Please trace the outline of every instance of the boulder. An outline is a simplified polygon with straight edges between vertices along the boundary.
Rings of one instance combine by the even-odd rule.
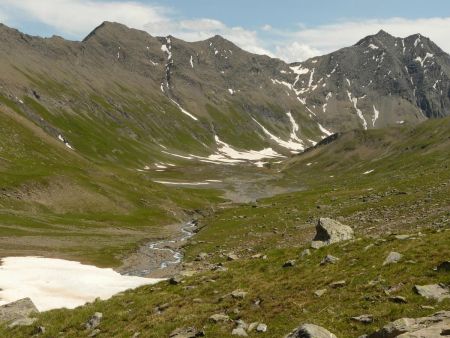
[[[30,323],[27,320],[33,313],[38,313],[38,310],[30,298],[25,298],[0,306],[0,323],[2,322],[6,323],[11,322],[16,322],[15,326],[24,325],[23,323]],[[30,325],[32,324],[25,324]]]
[[[316,229],[316,234],[311,244],[311,248],[320,248],[320,247],[339,242],[354,239],[354,233],[352,228],[339,222],[329,218],[320,218],[317,224]]]
[[[423,337],[430,338],[440,338],[446,335],[444,331],[450,329],[450,311],[440,311],[428,317],[414,318],[402,318],[388,324],[379,330],[367,336],[367,338],[392,338],[390,337],[407,338]],[[444,335],[442,335],[443,331]]]
[[[297,328],[285,337],[286,338],[337,338],[336,335],[335,335],[324,328],[317,325],[311,324],[305,324],[298,328]]]
[[[443,299],[450,298],[450,292],[448,287],[444,285],[438,284],[432,284],[430,285],[422,285],[424,286],[416,285],[414,286],[414,290],[420,295],[428,299],[433,299],[438,301],[442,301]]]
[[[397,252],[390,252],[386,258],[383,263],[383,266],[391,264],[394,264],[399,262],[403,256],[403,255]]]

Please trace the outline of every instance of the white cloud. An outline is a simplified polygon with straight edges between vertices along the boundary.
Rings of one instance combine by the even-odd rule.
[[[280,59],[294,62],[295,61],[301,61],[322,54],[320,50],[314,48],[308,45],[300,43],[295,41],[289,44],[284,45],[275,47],[274,55]]]
[[[391,18],[389,19],[368,20],[354,21],[344,21],[326,25],[309,28],[303,28],[295,32],[278,32],[278,35],[283,43],[275,46],[275,55],[283,58],[289,61],[301,60],[303,56],[308,56],[306,51],[310,50],[321,54],[328,53],[343,47],[352,45],[365,36],[377,33],[381,29],[382,29],[395,36],[405,37],[417,33],[430,37],[434,42],[447,52],[450,51],[450,40],[448,39],[450,23],[450,18],[429,18],[417,19]],[[299,52],[297,60],[295,57],[297,52]]]

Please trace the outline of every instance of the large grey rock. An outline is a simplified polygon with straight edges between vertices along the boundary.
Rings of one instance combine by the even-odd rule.
[[[331,244],[347,240],[350,240],[354,238],[354,233],[352,228],[339,222],[329,218],[320,218],[317,224],[316,229],[316,234],[311,244],[312,248],[319,248]]]
[[[9,322],[24,323],[26,319],[28,319],[33,313],[37,313],[39,312],[30,298],[25,298],[17,301],[6,304],[0,307],[0,322]]]
[[[441,333],[450,328],[450,311],[440,311],[428,317],[414,318],[402,318],[388,324],[379,330],[367,336],[367,338],[391,338],[395,337],[404,338],[442,338],[443,336]]]
[[[335,335],[324,328],[320,326],[313,324],[305,324],[298,328],[297,328],[285,337],[286,338],[337,338],[336,335]]]
[[[450,298],[450,292],[448,287],[443,285],[437,284],[432,284],[430,285],[416,285],[414,286],[414,290],[420,295],[428,299],[433,299],[438,301],[442,301],[443,299]]]

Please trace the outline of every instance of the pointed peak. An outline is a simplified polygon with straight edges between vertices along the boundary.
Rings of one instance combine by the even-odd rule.
[[[122,36],[126,34],[129,34],[133,32],[138,32],[148,34],[148,33],[131,28],[123,24],[115,22],[104,21],[83,39],[83,42],[85,42],[92,38],[96,36],[102,36],[113,37]]]
[[[381,28],[378,32],[378,33],[375,34],[374,37],[388,37],[392,38],[393,36],[384,30],[382,29]]]

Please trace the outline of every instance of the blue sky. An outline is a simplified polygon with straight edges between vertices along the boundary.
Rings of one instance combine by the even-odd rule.
[[[120,22],[134,28],[145,30],[153,35],[166,35],[170,34],[189,41],[205,39],[216,34],[222,35],[243,48],[252,52],[274,56],[290,61],[300,61],[319,54],[323,54],[354,43],[364,36],[376,33],[379,29],[383,29],[397,36],[405,36],[416,33],[420,33],[431,38],[446,51],[450,51],[450,1],[446,0],[394,0],[370,0],[323,0],[319,1],[287,0],[270,1],[264,0],[133,0],[126,1],[108,0],[0,0],[0,21],[29,34],[45,36],[58,35],[75,40],[80,40],[104,20]]]

